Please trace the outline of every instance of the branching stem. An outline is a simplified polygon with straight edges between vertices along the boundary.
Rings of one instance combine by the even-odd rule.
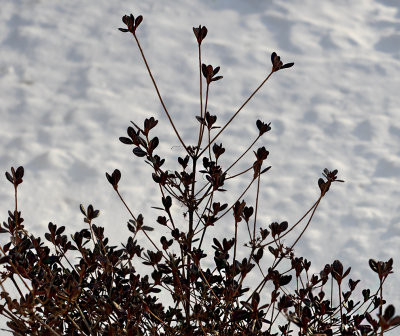
[[[204,151],[208,149],[211,145],[219,136],[233,120],[246,105],[253,97],[265,83],[271,76],[273,73],[273,71],[270,72],[270,73],[257,88],[242,105],[234,114],[229,120],[216,135],[204,149],[200,152],[199,156],[201,156],[204,152]]]

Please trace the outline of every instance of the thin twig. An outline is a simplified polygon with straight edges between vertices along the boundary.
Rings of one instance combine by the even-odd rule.
[[[273,73],[273,71],[270,72],[270,73],[257,88],[242,105],[229,120],[222,128],[217,134],[206,147],[202,150],[198,156],[200,156],[205,152],[203,151],[207,150],[210,146],[219,136],[225,129],[233,120],[243,108],[253,97],[259,90],[264,84],[271,76]]]
[[[133,34],[138,46],[143,59],[147,69],[150,77],[156,90],[158,96],[162,106],[170,122],[171,126],[172,126],[177,137],[188,154],[191,156],[189,152],[178,131],[176,128],[174,123],[165,105],[158,88],[151,71],[147,61],[136,34]]]

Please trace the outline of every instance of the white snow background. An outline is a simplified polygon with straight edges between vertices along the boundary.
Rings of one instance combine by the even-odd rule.
[[[262,137],[255,148],[265,145],[271,154],[265,163],[273,168],[262,177],[259,223],[265,228],[273,221],[295,223],[320,195],[317,181],[324,168],[337,169],[345,183],[335,183],[322,202],[309,229],[296,248],[296,253],[312,261],[314,272],[337,259],[352,267],[351,279],[363,279],[356,289],[378,288],[378,277],[369,269],[368,258],[387,260],[393,256],[395,274],[387,281],[384,292],[400,313],[400,201],[400,118],[400,0],[281,1],[240,0],[108,1],[3,0],[0,9],[0,170],[3,175],[0,185],[0,210],[2,221],[7,219],[7,210],[13,209],[13,189],[3,173],[22,164],[25,168],[24,182],[19,188],[19,205],[27,230],[42,237],[50,221],[66,228],[68,235],[85,227],[79,206],[92,204],[102,212],[95,224],[104,226],[113,246],[126,242],[129,232],[126,226],[129,215],[104,176],[117,168],[123,173],[119,188],[135,214],[143,213],[146,225],[155,226],[154,240],[167,233],[154,221],[160,213],[150,208],[161,204],[158,190],[151,177],[151,169],[132,153],[132,148],[121,143],[118,138],[125,135],[131,119],[141,125],[146,117],[153,116],[161,122],[151,133],[160,137],[159,156],[167,158],[166,168],[178,169],[177,157],[185,155],[163,112],[132,35],[118,32],[117,27],[125,27],[120,18],[126,14],[143,15],[144,19],[138,30],[139,38],[164,100],[184,140],[191,145],[197,139],[199,95],[197,44],[191,27],[205,25],[209,31],[202,47],[203,63],[221,67],[222,80],[211,84],[208,110],[219,117],[217,123],[222,126],[261,82],[271,69],[270,54],[275,50],[284,62],[295,62],[295,67],[277,72],[250,102],[219,139],[227,149],[222,161],[228,165],[251,143],[258,133],[255,123],[257,119],[272,123],[272,131]],[[209,247],[213,237],[233,236],[233,222],[231,215],[208,231]],[[248,184],[251,174],[226,184],[230,200],[234,200]],[[255,156],[250,152],[234,172],[252,165]],[[254,186],[244,200],[254,206]],[[292,234],[285,242],[291,243],[296,237]],[[177,214],[184,211],[175,203]]]

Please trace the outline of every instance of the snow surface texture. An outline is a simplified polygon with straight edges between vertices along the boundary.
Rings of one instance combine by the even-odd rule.
[[[167,106],[186,142],[193,143],[198,125],[194,116],[199,114],[197,46],[192,30],[192,26],[205,25],[210,31],[203,44],[203,63],[221,66],[222,80],[212,84],[208,111],[219,116],[218,124],[223,125],[271,70],[270,55],[274,50],[287,62],[296,62],[293,68],[276,73],[239,115],[219,140],[229,148],[223,161],[230,164],[256,136],[255,120],[272,121],[272,130],[257,145],[264,145],[271,152],[267,162],[273,168],[263,176],[259,219],[264,228],[273,221],[295,223],[319,196],[317,181],[325,167],[339,170],[339,176],[347,183],[334,185],[322,202],[308,231],[296,248],[297,254],[312,260],[315,271],[339,258],[345,267],[352,266],[351,279],[364,278],[358,289],[378,286],[377,276],[368,268],[368,258],[384,260],[394,257],[395,275],[387,282],[385,291],[400,311],[399,263],[400,247],[400,118],[400,2],[363,0],[347,1],[269,1],[253,0],[96,1],[3,0],[0,15],[0,87],[1,139],[0,172],[22,165],[26,168],[24,182],[19,189],[19,204],[28,230],[43,236],[49,221],[66,226],[68,235],[85,227],[78,204],[92,204],[102,212],[96,224],[104,227],[114,246],[126,241],[128,214],[103,175],[119,167],[122,173],[120,189],[134,212],[144,214],[146,225],[154,225],[158,214],[149,207],[160,205],[160,198],[148,167],[117,139],[125,135],[131,119],[141,125],[145,117],[153,116],[161,121],[152,134],[160,137],[159,155],[166,158],[169,169],[177,169],[176,158],[184,154],[162,110],[133,38],[118,31],[123,14],[144,15],[138,35]],[[8,210],[13,208],[12,186],[3,178],[0,184],[0,210],[5,221]],[[208,240],[234,232],[231,218],[208,231]],[[250,177],[244,177],[239,181],[227,184],[233,201],[248,183]],[[254,157],[251,152],[241,163],[236,172],[252,163]],[[167,234],[157,226],[156,237]],[[254,199],[250,195],[245,201],[253,205]]]

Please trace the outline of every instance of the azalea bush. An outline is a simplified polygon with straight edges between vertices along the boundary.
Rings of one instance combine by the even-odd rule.
[[[338,260],[326,264],[320,272],[311,272],[311,261],[295,254],[295,246],[306,232],[314,215],[327,192],[338,182],[338,170],[325,169],[316,186],[318,196],[313,205],[293,225],[284,220],[263,226],[258,215],[262,177],[272,167],[265,165],[270,152],[260,142],[271,130],[271,122],[254,120],[254,139],[249,141],[247,149],[228,166],[222,165],[220,158],[232,148],[216,141],[272,75],[292,67],[295,63],[284,63],[274,51],[271,55],[272,68],[261,83],[224,125],[218,124],[218,118],[207,110],[210,89],[222,79],[219,67],[202,63],[202,46],[208,32],[204,25],[193,28],[195,42],[198,46],[199,96],[199,113],[193,113],[192,121],[198,125],[198,132],[190,142],[183,140],[164,102],[139,41],[139,28],[143,18],[131,15],[122,17],[126,27],[119,29],[132,37],[138,48],[171,128],[181,145],[181,152],[174,162],[167,162],[158,151],[159,138],[155,135],[159,121],[150,115],[143,123],[132,122],[120,142],[132,148],[136,162],[147,165],[155,188],[159,193],[158,217],[149,220],[130,206],[130,200],[122,197],[121,190],[126,182],[118,169],[105,174],[108,182],[130,215],[126,228],[129,238],[119,246],[111,246],[103,228],[96,224],[100,212],[91,205],[80,207],[86,226],[68,237],[65,227],[50,223],[45,237],[35,237],[24,224],[18,200],[18,188],[23,183],[24,167],[13,168],[5,174],[14,191],[14,209],[8,213],[8,219],[0,228],[0,233],[8,239],[1,247],[1,297],[0,312],[7,320],[7,330],[14,335],[333,335],[381,335],[400,324],[400,317],[395,315],[395,308],[385,301],[383,287],[393,268],[393,260],[383,261],[370,260],[368,264],[379,280],[379,288],[372,289],[362,288],[362,282],[350,278],[350,269]],[[234,193],[226,188],[226,181],[247,180],[247,186],[229,203],[226,196]],[[219,221],[231,226],[233,235],[207,240]],[[237,171],[239,163],[251,149],[255,155],[244,171]],[[245,200],[254,184],[255,204],[250,205]],[[166,233],[158,240],[154,240],[153,229]],[[178,204],[185,209],[183,214],[173,209]],[[243,226],[248,234],[238,236]],[[253,279],[251,287],[247,281],[251,275]]]

